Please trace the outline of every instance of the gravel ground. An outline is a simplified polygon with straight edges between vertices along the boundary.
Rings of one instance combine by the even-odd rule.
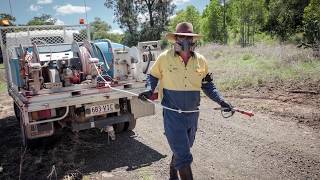
[[[193,168],[195,179],[205,180],[210,179],[320,179],[320,141],[319,122],[318,117],[310,116],[301,120],[292,114],[279,114],[274,110],[279,110],[278,103],[265,99],[249,99],[229,96],[228,100],[240,107],[256,110],[254,118],[250,118],[237,114],[228,119],[222,118],[219,112],[210,110],[210,108],[218,106],[206,98],[202,98],[198,132],[195,144],[192,150],[194,158]],[[157,110],[156,115],[139,119],[136,128],[133,132],[127,132],[117,135],[117,140],[108,143],[106,134],[97,130],[88,130],[75,134],[65,129],[58,132],[54,137],[43,139],[32,148],[22,149],[20,141],[20,130],[17,122],[13,115],[10,98],[3,93],[0,98],[2,108],[0,116],[0,166],[0,179],[18,179],[19,175],[24,179],[56,179],[56,174],[59,180],[63,178],[76,179],[113,179],[168,179],[168,169],[171,153],[164,135],[161,110]],[[285,107],[301,108],[308,109],[305,116],[314,111],[318,113],[318,108],[315,109],[306,105],[286,102]],[[310,120],[318,123],[308,124]]]

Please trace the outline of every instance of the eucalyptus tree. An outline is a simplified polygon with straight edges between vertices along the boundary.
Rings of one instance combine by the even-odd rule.
[[[161,38],[161,33],[166,30],[169,22],[169,18],[173,13],[176,6],[175,5],[172,0],[105,0],[105,6],[108,8],[114,8],[114,14],[115,20],[125,31],[125,43],[128,45],[135,45],[138,41],[143,40],[157,40]]]

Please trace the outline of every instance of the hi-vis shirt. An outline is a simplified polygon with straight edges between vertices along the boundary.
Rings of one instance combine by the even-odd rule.
[[[179,55],[175,54],[174,50],[170,49],[162,53],[152,67],[149,73],[160,80],[160,87],[165,89],[179,91],[201,91],[201,84],[202,80],[208,72],[208,68],[206,60],[203,56],[197,53],[190,57],[186,66],[183,60]]]
[[[208,73],[208,67],[206,59],[201,55],[197,53],[193,54],[188,61],[186,66],[181,57],[175,53],[173,49],[170,49],[160,54],[158,58],[151,68],[150,72],[150,76],[147,83],[154,89],[159,80],[160,81],[159,90],[160,97],[162,98],[162,105],[172,108],[182,110],[188,111],[192,110],[196,110],[200,104],[200,90],[202,89],[208,97],[215,101],[219,103],[224,98],[222,98],[212,82],[204,84],[202,80]]]

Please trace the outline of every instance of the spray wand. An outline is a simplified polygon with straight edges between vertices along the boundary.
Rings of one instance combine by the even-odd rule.
[[[221,115],[225,118],[228,118],[234,115],[235,112],[238,112],[242,114],[246,115],[250,117],[254,116],[254,113],[249,111],[241,110],[237,108],[232,108],[232,110],[231,111],[227,111],[226,112],[227,108],[223,108],[219,107],[220,108],[214,108],[214,110],[219,110],[221,111]]]

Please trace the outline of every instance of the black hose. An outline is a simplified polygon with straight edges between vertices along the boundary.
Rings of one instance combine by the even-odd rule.
[[[148,71],[149,67],[152,60],[152,55],[150,46],[149,45],[148,50],[149,54],[147,67],[146,68],[143,72],[145,75]]]

